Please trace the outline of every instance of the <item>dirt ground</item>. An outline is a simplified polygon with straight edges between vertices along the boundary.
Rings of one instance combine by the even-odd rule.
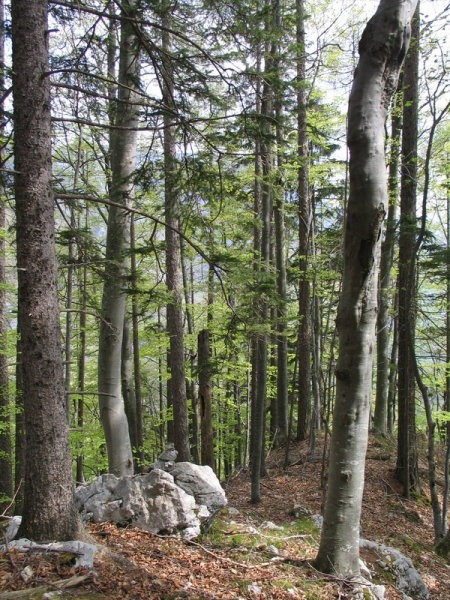
[[[250,488],[248,473],[243,471],[225,485],[230,507],[216,517],[210,530],[191,544],[174,538],[165,538],[131,528],[118,528],[108,523],[89,527],[89,533],[103,548],[96,558],[94,571],[85,572],[72,566],[70,557],[37,553],[20,554],[11,550],[0,554],[0,599],[29,598],[127,599],[131,600],[184,598],[199,599],[296,599],[318,600],[351,598],[355,587],[352,583],[318,573],[311,564],[317,551],[319,533],[299,506],[313,514],[321,512],[324,494],[321,488],[321,459],[309,460],[305,445],[295,443],[290,450],[288,469],[283,468],[285,451],[281,449],[270,453],[267,462],[267,474],[262,483],[263,499],[258,505],[249,504]],[[412,559],[429,589],[431,600],[448,600],[450,596],[450,566],[433,551],[432,512],[425,494],[418,502],[404,500],[394,476],[395,459],[394,452],[387,442],[372,439],[368,450],[365,493],[361,528],[363,537],[397,548]],[[392,578],[380,568],[380,557],[363,552],[362,557],[386,588],[386,600],[401,599]]]

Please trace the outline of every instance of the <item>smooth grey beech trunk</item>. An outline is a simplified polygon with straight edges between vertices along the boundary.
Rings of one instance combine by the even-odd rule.
[[[14,155],[17,232],[18,312],[23,382],[23,398],[26,438],[26,457],[23,518],[18,535],[38,541],[75,539],[81,529],[75,505],[65,394],[55,247],[54,202],[51,186],[51,130],[49,64],[48,59],[48,4],[42,0],[17,0],[11,4],[12,22],[12,62],[14,114]]]
[[[343,283],[337,319],[339,338],[339,357],[336,372],[336,396],[330,452],[329,479],[320,545],[315,564],[318,569],[345,577],[359,577],[359,530],[364,481],[364,469],[372,388],[372,368],[377,310],[377,281],[379,262],[381,228],[388,201],[384,142],[384,131],[386,115],[391,95],[395,91],[401,66],[409,43],[411,20],[417,0],[381,0],[376,12],[365,28],[359,46],[360,56],[350,96],[348,118],[348,144],[350,152],[350,192],[345,226]]]
[[[110,195],[113,205],[109,206],[106,247],[106,262],[101,314],[98,365],[98,378],[100,414],[107,447],[109,472],[119,476],[129,475],[133,473],[133,459],[127,418],[125,413],[121,382],[122,339],[126,309],[126,282],[129,246],[129,213],[127,209],[133,192],[133,174],[135,169],[136,131],[138,116],[137,106],[134,102],[138,75],[138,41],[132,24],[124,18],[121,22],[118,99],[114,114],[114,125],[120,125],[120,129],[113,129],[111,137],[111,167],[112,175]],[[134,12],[131,4],[125,3],[122,8],[122,13],[128,16]]]

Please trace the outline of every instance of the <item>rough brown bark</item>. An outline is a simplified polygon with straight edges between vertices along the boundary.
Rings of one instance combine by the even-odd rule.
[[[174,80],[170,54],[171,48],[171,42],[169,30],[164,29],[162,36],[164,55],[162,75],[163,81],[163,100],[166,110],[164,117],[165,207],[165,214],[166,226],[165,230],[166,248],[166,284],[171,297],[167,307],[167,329],[169,337],[168,368],[170,378],[168,382],[168,403],[173,409],[173,441],[178,453],[178,461],[189,461],[190,457],[184,346],[183,301],[181,258],[179,228],[180,224],[179,217],[180,208],[179,203],[179,191],[177,187],[177,167],[175,150],[174,123],[173,114],[176,109],[174,101]],[[164,11],[163,20],[164,25],[170,27],[168,9]]]
[[[400,213],[398,299],[398,426],[397,477],[403,485],[403,492],[406,498],[419,490],[418,455],[416,439],[414,358],[413,353],[415,334],[416,308],[416,244],[417,234],[416,211],[417,177],[418,107],[419,15],[418,10],[413,20],[412,43],[405,62],[403,80],[403,120]]]
[[[19,535],[39,541],[73,539],[79,531],[79,522],[74,500],[65,399],[57,285],[54,227],[54,203],[50,185],[51,169],[50,89],[48,75],[48,42],[47,3],[42,0],[16,0],[12,6],[14,131],[15,141],[15,190],[17,221],[18,304],[23,370],[23,391],[26,437],[26,466],[23,517]]]
[[[8,365],[7,344],[7,307],[5,257],[6,243],[4,235],[6,228],[6,209],[4,201],[4,195],[3,174],[0,178],[0,302],[0,426],[0,512],[9,505],[8,499],[12,498],[13,490],[13,477],[11,443],[11,416],[10,411]],[[3,97],[4,91],[4,2],[0,0],[0,92]],[[0,105],[0,136],[4,137],[5,119],[3,101]],[[2,165],[4,161],[3,151],[0,150],[0,161]]]
[[[379,290],[379,310],[377,320],[377,373],[376,396],[373,427],[375,434],[386,435],[388,431],[388,400],[390,360],[390,327],[392,320],[390,314],[393,298],[391,287],[391,272],[393,261],[398,200],[398,172],[400,153],[400,129],[401,125],[400,106],[400,94],[396,94],[392,107],[389,171],[389,205],[386,223],[386,231],[381,251]]]
[[[201,464],[210,466],[214,469],[214,446],[212,416],[212,397],[211,374],[210,351],[210,337],[208,329],[203,329],[198,336],[198,361],[199,383],[199,398],[201,422]]]
[[[312,216],[312,211],[309,184],[309,165],[307,127],[306,61],[305,42],[305,11],[304,0],[297,0],[297,87],[297,139],[299,166],[298,173],[299,255],[299,269],[300,273],[299,288],[299,315],[298,338],[298,412],[297,439],[302,440],[306,439],[310,419],[311,407],[311,303],[310,283],[308,277],[308,265],[310,250],[310,235]]]

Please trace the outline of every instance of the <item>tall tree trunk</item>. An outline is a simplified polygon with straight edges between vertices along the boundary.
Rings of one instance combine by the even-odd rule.
[[[176,109],[174,94],[174,83],[171,52],[169,9],[165,9],[163,17],[164,30],[162,34],[163,56],[163,100],[165,109],[164,124],[165,221],[166,257],[166,282],[170,297],[167,307],[167,329],[169,337],[168,368],[169,372],[168,393],[168,404],[173,407],[173,441],[178,453],[178,461],[189,461],[190,457],[184,347],[183,304],[181,257],[179,232],[180,220],[179,190],[177,184],[178,169],[176,159],[174,113]]]
[[[15,193],[17,222],[18,307],[23,368],[23,392],[26,438],[26,461],[23,518],[18,535],[38,541],[74,539],[79,532],[80,524],[74,501],[74,489],[71,466],[68,425],[66,417],[63,367],[57,286],[54,221],[54,205],[51,187],[51,139],[50,84],[48,74],[48,6],[44,0],[16,0],[12,5],[14,134]]]
[[[253,440],[251,448],[251,500],[254,504],[261,500],[260,482],[263,460],[265,429],[265,415],[267,382],[268,334],[266,330],[270,313],[267,292],[259,297],[258,316],[259,330],[256,334],[255,357],[256,382],[255,399],[252,412],[252,433]],[[270,78],[272,62],[272,56],[268,44],[265,53],[265,70],[261,101],[262,133],[260,142],[262,175],[260,217],[262,225],[261,232],[261,243],[259,267],[260,277],[270,278],[270,251],[272,204],[272,187],[270,179],[272,171],[272,151],[271,144],[272,134],[271,121],[273,117],[273,90],[271,89]],[[273,26],[273,8],[271,0],[266,0],[268,13],[266,24],[266,32],[270,33]]]
[[[80,432],[83,432],[84,426],[84,399],[85,383],[86,361],[86,351],[87,341],[86,337],[87,319],[87,267],[86,262],[85,249],[83,248],[79,256],[80,261],[83,265],[81,269],[80,302],[79,333],[79,349],[77,365],[77,389],[80,395],[77,401],[77,427]],[[81,443],[78,449],[76,460],[76,482],[80,484],[84,482],[84,461],[83,444]],[[88,217],[88,212],[86,208],[85,223],[87,229]]]
[[[260,266],[261,232],[260,217],[260,213],[262,201],[262,171],[261,142],[259,132],[255,138],[255,160],[254,167],[255,171],[254,186],[253,209],[254,224],[253,229],[253,269],[255,280],[257,279]],[[246,450],[246,459],[248,449],[250,468],[255,453],[254,446],[256,439],[255,432],[258,428],[256,423],[257,413],[257,355],[258,337],[256,331],[252,331],[250,341],[250,362],[251,366],[249,388],[249,408],[250,422],[249,433],[247,437]],[[261,115],[261,63],[262,59],[260,46],[258,44],[256,52],[256,93],[255,111],[257,115]]]
[[[446,272],[446,298],[447,302],[446,313],[446,364],[447,362],[446,375],[445,400],[444,409],[450,413],[450,261],[448,261]],[[446,449],[444,467],[444,483],[442,507],[442,534],[446,533],[448,526],[448,509],[450,486],[450,421],[446,426]],[[447,166],[446,180],[447,200],[447,216],[446,220],[447,230],[447,238],[446,242],[447,256],[450,257],[450,167]]]
[[[98,384],[100,396],[100,414],[105,435],[108,457],[109,472],[119,476],[133,474],[133,461],[128,424],[124,408],[121,384],[121,364],[123,332],[126,307],[126,284],[129,244],[129,214],[127,209],[133,193],[133,173],[135,169],[136,131],[138,112],[134,99],[139,71],[138,58],[138,40],[132,23],[124,18],[121,22],[121,32],[119,66],[119,84],[117,94],[117,103],[114,113],[114,125],[121,129],[113,129],[111,136],[111,178],[110,197],[115,204],[109,207],[107,231],[105,277],[101,310],[98,367]],[[135,15],[135,6],[128,2],[122,5],[122,16],[127,17]]]
[[[283,92],[281,77],[281,55],[280,42],[282,29],[280,1],[276,0],[273,7],[274,13],[274,33],[276,40],[272,51],[274,55],[273,63],[274,91],[274,110],[276,122],[277,164],[277,183],[274,192],[273,210],[274,214],[275,246],[275,260],[277,279],[276,336],[276,345],[277,350],[276,361],[277,383],[276,408],[276,426],[279,443],[287,441],[288,427],[288,359],[287,314],[287,278],[285,240],[285,204],[282,172],[283,166],[283,145],[285,137],[282,124]]]
[[[133,339],[132,324],[132,315],[128,312],[125,317],[124,324],[122,344],[121,369],[122,391],[124,406],[128,424],[130,440],[134,456],[137,445],[137,425],[136,402],[134,383]]]
[[[214,444],[212,420],[212,396],[211,373],[210,344],[210,335],[208,329],[203,329],[198,336],[198,361],[199,383],[199,397],[201,421],[201,464],[208,465],[214,469]]]
[[[13,496],[13,480],[11,438],[11,417],[10,410],[7,343],[7,309],[5,260],[6,242],[4,235],[6,230],[6,218],[5,191],[2,174],[0,174],[0,514],[9,503],[8,500]],[[0,92],[3,98],[5,93],[4,84],[4,2],[0,0]],[[0,136],[4,138],[5,121],[4,108],[4,102],[0,101]],[[0,164],[4,163],[3,150],[0,150]]]
[[[365,28],[359,45],[360,57],[350,96],[348,116],[348,144],[350,152],[350,192],[345,225],[343,284],[337,318],[339,337],[339,357],[336,372],[336,396],[330,453],[329,480],[320,545],[315,564],[321,571],[332,572],[344,577],[359,576],[359,529],[364,481],[364,464],[367,444],[371,397],[372,366],[377,306],[377,283],[382,222],[388,202],[384,146],[384,126],[390,97],[395,90],[401,64],[405,55],[409,38],[409,24],[416,2],[401,0],[381,0],[378,9]]]
[[[23,502],[25,475],[25,423],[23,399],[23,374],[22,355],[20,337],[17,338],[16,345],[16,368],[15,377],[16,381],[15,400],[15,428],[14,445],[15,449],[14,464],[14,482],[15,492],[14,515],[21,515],[23,511]],[[17,331],[20,331],[20,320],[18,316]]]
[[[398,172],[400,153],[400,144],[401,122],[400,107],[401,96],[398,92],[394,97],[392,106],[390,152],[388,188],[389,192],[389,205],[386,223],[386,231],[381,251],[379,291],[379,308],[377,320],[377,372],[376,397],[373,428],[375,432],[381,435],[386,435],[388,430],[388,384],[390,360],[390,349],[389,345],[390,333],[390,308],[392,304],[391,271],[393,262],[398,195]]]
[[[144,452],[143,445],[144,441],[143,422],[143,408],[141,379],[140,358],[139,329],[139,318],[137,287],[138,281],[136,259],[136,239],[134,218],[131,216],[130,237],[130,247],[131,251],[130,266],[130,281],[133,292],[131,301],[132,335],[133,368],[136,424],[136,439],[134,451],[134,455],[138,460],[139,466],[142,468],[144,460]]]
[[[300,278],[299,283],[299,303],[298,354],[298,411],[297,440],[306,440],[311,410],[311,309],[310,283],[308,277],[308,266],[310,250],[310,236],[312,216],[312,210],[309,186],[309,165],[307,127],[306,58],[305,39],[305,0],[296,0],[297,40],[297,138],[299,165],[298,171],[299,263]]]
[[[68,244],[66,295],[66,301],[65,306],[66,310],[65,325],[65,349],[64,353],[65,363],[65,372],[66,408],[67,421],[70,423],[70,402],[71,380],[72,344],[72,338],[71,340],[73,325],[72,313],[74,280],[75,270],[74,264],[75,262],[75,244],[74,233],[76,226],[74,207],[71,201],[68,207],[70,215],[70,230]],[[76,182],[73,188],[76,189]]]
[[[189,350],[189,360],[190,378],[186,382],[186,394],[188,403],[191,402],[191,412],[192,416],[191,423],[192,430],[191,437],[191,445],[192,459],[195,464],[200,464],[200,445],[199,426],[198,403],[196,392],[195,375],[196,353],[194,347]],[[187,330],[189,335],[194,335],[194,321],[192,313],[192,308],[194,304],[193,273],[192,262],[190,263],[189,274],[190,278],[188,280],[188,275],[186,261],[185,244],[181,238],[180,241],[181,260],[183,285],[186,313]]]
[[[388,397],[387,401],[388,405],[387,414],[387,424],[388,432],[392,437],[394,433],[394,424],[396,420],[396,395],[397,385],[398,363],[398,316],[395,316],[393,323],[393,335],[390,359],[390,365],[388,379]],[[398,295],[396,294],[394,298],[394,310],[398,315]]]
[[[415,386],[413,353],[415,334],[416,308],[416,240],[417,236],[416,215],[418,119],[418,73],[419,51],[419,6],[417,8],[412,27],[412,42],[405,62],[403,80],[403,122],[400,209],[400,217],[398,299],[399,312],[398,321],[398,445],[396,473],[403,486],[404,497],[409,498],[411,494],[419,490],[418,457],[416,438],[415,407]]]

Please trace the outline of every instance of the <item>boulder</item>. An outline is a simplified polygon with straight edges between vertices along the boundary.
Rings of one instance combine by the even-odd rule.
[[[174,448],[174,444],[169,444],[165,450],[158,456],[157,460],[153,463],[152,468],[155,469],[167,470],[172,467],[178,455],[178,451]]]
[[[175,463],[170,469],[170,473],[173,477],[176,484],[188,494],[194,497],[197,504],[206,506],[212,514],[221,508],[227,505],[227,500],[223,489],[217,477],[211,467],[207,466],[202,466],[187,462]]]
[[[398,549],[364,539],[360,539],[360,547],[369,549],[379,554],[383,562],[390,571],[392,571],[396,579],[396,586],[403,594],[405,598],[413,598],[417,600],[428,600],[429,596],[428,589],[420,575],[414,566],[410,558],[402,554]]]
[[[92,484],[81,486],[76,490],[76,501],[84,521],[101,522],[107,521],[122,525],[131,524],[153,533],[166,534],[180,533],[183,537],[191,539],[200,533],[199,511],[194,498],[188,494],[175,483],[172,475],[164,471],[156,469],[149,473],[141,476],[118,478],[110,474],[100,476]]]

